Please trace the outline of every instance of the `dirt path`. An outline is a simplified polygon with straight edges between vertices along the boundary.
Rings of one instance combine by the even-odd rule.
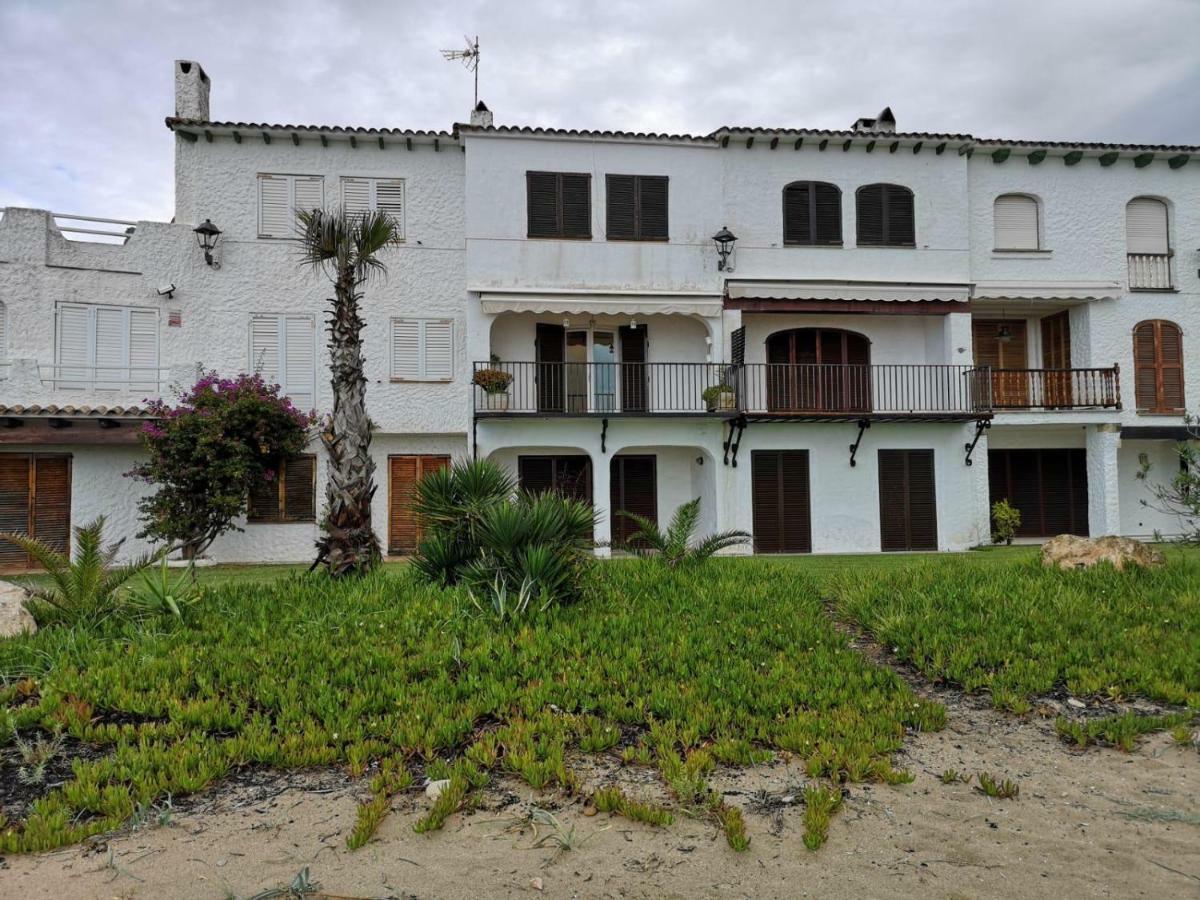
[[[912,738],[896,762],[917,775],[909,786],[855,785],[832,826],[827,846],[812,854],[801,844],[802,808],[780,802],[804,782],[802,770],[781,763],[719,776],[712,784],[745,809],[752,848],[736,855],[709,824],[683,817],[668,829],[654,829],[605,815],[586,817],[581,804],[548,795],[539,802],[583,841],[556,858],[552,848],[532,849],[534,834],[510,827],[529,808],[530,790],[519,783],[501,782],[490,789],[483,808],[471,816],[454,816],[442,832],[420,837],[410,827],[428,803],[420,793],[399,798],[373,843],[352,854],[344,846],[364,784],[327,772],[228,786],[174,814],[170,822],[95,844],[0,862],[0,896],[28,898],[241,898],[291,881],[304,866],[330,895],[362,897],[849,897],[1200,897],[1200,755],[1159,734],[1130,755],[1106,748],[1076,754],[1054,737],[1050,720],[1014,717],[966,700],[951,705],[947,730]],[[938,776],[950,767],[964,774],[985,771],[1019,782],[1019,800],[992,801],[964,784],[943,785]],[[613,769],[584,769],[589,782],[613,777]],[[632,785],[630,791],[652,797],[653,784]]]

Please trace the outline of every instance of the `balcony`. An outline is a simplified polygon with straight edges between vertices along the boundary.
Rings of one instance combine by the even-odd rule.
[[[56,392],[69,392],[124,395],[135,395],[139,398],[158,397],[166,392],[170,376],[170,369],[155,367],[58,365],[38,365],[39,375],[42,386]]]
[[[1120,409],[1119,366],[1108,368],[1052,369],[991,369],[991,384],[992,406],[996,411],[1023,410]]]
[[[746,417],[764,421],[948,420],[961,421],[991,416],[991,370],[972,366],[903,364],[889,365],[844,365],[685,363],[596,363],[476,362],[474,372],[492,371],[493,393],[478,384],[490,377],[477,375],[474,391],[474,406],[477,417],[693,416]]]
[[[1130,291],[1169,291],[1174,289],[1171,267],[1171,253],[1128,253],[1127,257],[1128,263],[1128,286]]]

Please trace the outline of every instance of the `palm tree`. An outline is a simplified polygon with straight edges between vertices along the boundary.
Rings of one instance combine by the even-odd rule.
[[[387,212],[371,211],[354,213],[316,209],[299,212],[302,263],[327,275],[334,285],[329,336],[333,411],[320,435],[329,459],[325,511],[317,556],[311,568],[324,564],[332,576],[367,573],[379,563],[382,551],[371,521],[371,504],[376,488],[370,446],[372,425],[366,411],[364,363],[361,334],[364,324],[359,311],[360,287],[374,277],[386,274],[386,267],[379,258],[381,251],[400,242],[399,225]]]

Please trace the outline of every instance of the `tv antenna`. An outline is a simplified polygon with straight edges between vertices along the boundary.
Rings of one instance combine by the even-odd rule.
[[[466,68],[474,73],[474,101],[477,106],[479,101],[478,88],[478,71],[480,52],[479,36],[473,38],[464,35],[465,49],[461,50],[450,50],[444,49],[440,51],[444,59],[451,61],[460,60]]]

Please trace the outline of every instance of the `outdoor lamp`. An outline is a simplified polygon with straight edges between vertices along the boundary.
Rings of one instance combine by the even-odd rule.
[[[193,230],[197,237],[198,244],[203,251],[206,264],[219,268],[219,264],[214,264],[213,252],[222,233],[219,228],[212,223],[210,219],[207,219]]]
[[[735,235],[726,227],[723,226],[721,230],[714,235],[712,239],[716,245],[719,259],[718,264],[718,271],[726,271],[728,258],[737,239]],[[727,271],[732,271],[731,267]]]

